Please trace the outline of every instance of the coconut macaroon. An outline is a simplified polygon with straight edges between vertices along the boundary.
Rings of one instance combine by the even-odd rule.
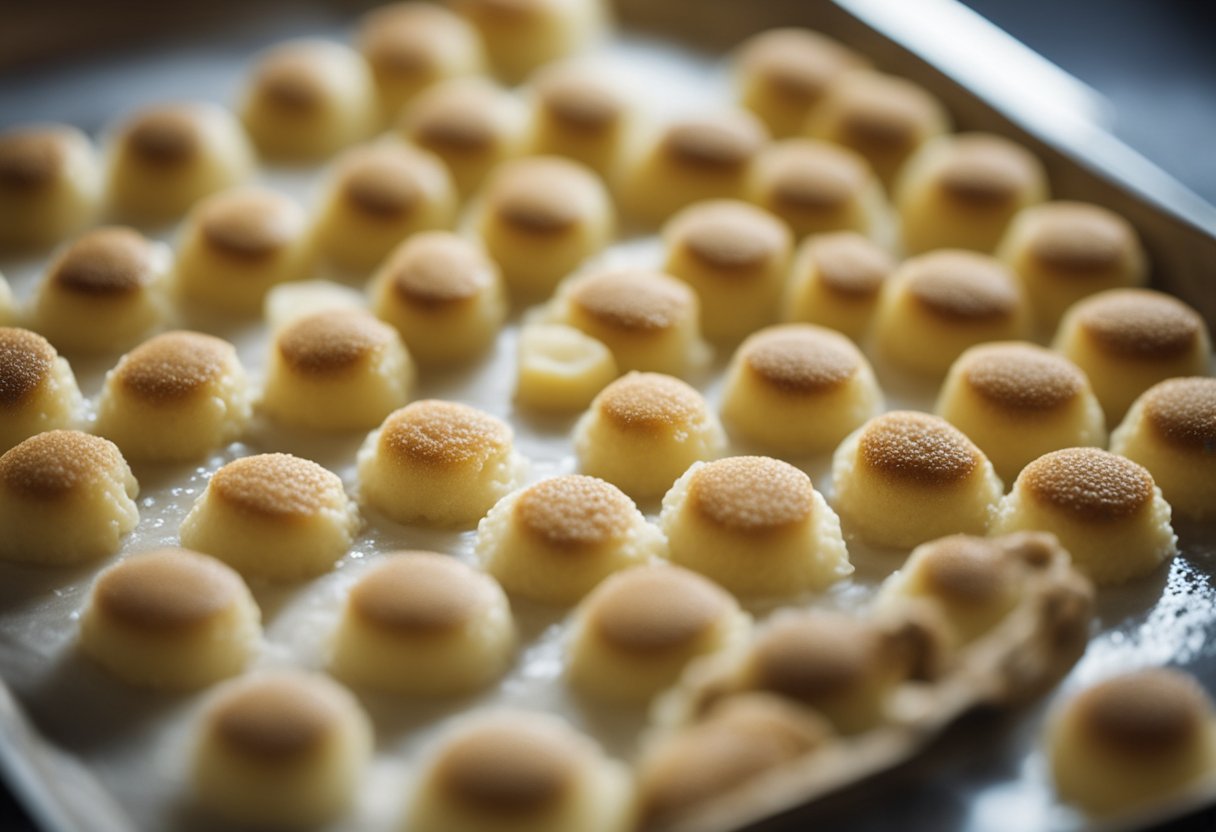
[[[608,759],[591,739],[579,733],[558,717],[541,713],[500,710],[461,719],[434,747],[423,765],[405,815],[403,828],[409,832],[440,830],[450,832],[571,832],[625,832],[632,827],[632,783],[625,768]]]
[[[997,250],[997,255],[1019,276],[1037,320],[1044,327],[1053,329],[1070,306],[1083,298],[1104,290],[1145,285],[1148,279],[1147,256],[1136,232],[1129,222],[1116,213],[1100,206],[1081,202],[1053,201],[1029,207],[1018,213]]]
[[[772,29],[750,37],[739,46],[735,58],[735,82],[740,103],[758,116],[766,125],[774,137],[785,138],[800,135],[809,117],[817,111],[828,94],[847,72],[866,66],[868,62],[857,53],[834,40],[811,30],[791,27]]]
[[[539,70],[530,82],[531,112],[525,146],[528,153],[564,156],[582,163],[606,179],[614,176],[633,122],[632,106],[625,92],[609,70],[581,62],[568,61],[550,64]]]
[[[942,103],[921,86],[902,78],[870,71],[851,72],[834,83],[805,125],[808,135],[852,149],[868,161],[873,171],[888,190],[892,189],[906,162],[925,142],[950,130],[951,120]]]
[[[1169,379],[1155,385],[1138,398],[1120,426],[1112,433],[1110,450],[1142,465],[1150,471],[1176,516],[1199,520],[1209,519],[1216,511],[1216,379],[1199,377]]]
[[[319,254],[341,268],[354,272],[366,272],[381,263],[397,244],[411,235],[428,230],[451,228],[455,223],[458,199],[452,178],[443,162],[433,153],[395,141],[384,141],[349,150],[337,160],[329,174],[314,227]]]
[[[439,156],[448,167],[461,197],[468,197],[480,187],[489,172],[502,161],[518,153],[525,125],[524,106],[507,91],[480,77],[451,79],[437,83],[420,94],[404,110],[398,122],[397,131],[406,140]]]
[[[754,446],[785,454],[812,454],[832,451],[846,436],[883,409],[884,397],[869,363],[852,341],[837,331],[808,324],[795,323],[769,327],[750,336],[737,349],[728,368],[722,397],[721,416],[730,434]]]
[[[118,448],[110,441],[74,430],[50,430],[27,438],[0,455],[0,529],[0,560],[47,567],[70,566],[98,560],[116,553],[124,536],[135,528],[139,517],[135,501],[140,488]]]
[[[649,371],[681,376],[703,365],[708,359],[708,349],[699,334],[700,301],[692,288],[682,281],[658,271],[634,269],[597,271],[577,276],[562,283],[549,307],[548,317],[551,321],[570,325],[584,332],[607,346],[621,371]]]
[[[784,320],[811,323],[836,329],[859,343],[863,341],[871,326],[884,285],[895,270],[895,262],[889,253],[876,243],[858,233],[845,231],[808,237],[797,249],[780,306]]]
[[[79,231],[96,216],[101,198],[101,178],[96,154],[87,136],[76,128],[68,125],[46,124],[19,126],[0,132],[0,250],[25,250],[49,246]]]
[[[834,505],[848,530],[866,542],[878,546],[908,549],[923,542],[954,533],[983,534],[988,527],[1004,489],[988,458],[967,436],[940,417],[912,411],[893,411],[872,419],[842,442],[833,456]]]
[[[333,640],[330,670],[351,684],[395,694],[437,696],[458,696],[480,689],[505,674],[513,658],[517,638],[507,599],[499,585],[490,577],[449,556],[427,552],[401,552],[378,561],[351,587]]]
[[[632,500],[614,485],[591,476],[568,475],[543,480],[511,494],[499,501],[479,524],[475,549],[484,569],[497,579],[510,594],[544,603],[564,605],[575,603],[611,574],[662,557],[666,551],[662,534],[647,522]]]
[[[360,19],[356,37],[357,47],[371,69],[377,92],[382,123],[391,123],[406,105],[425,89],[442,80],[478,74],[485,70],[486,58],[480,37],[470,24],[449,10],[435,4],[407,1],[393,3],[371,10]]]
[[[1114,426],[1122,419],[1135,399],[1158,382],[1174,377],[1208,375],[1212,348],[1211,339],[1206,323],[1196,310],[1173,296],[1146,289],[1112,289],[1089,297],[1071,307],[1058,328],[1053,346],[1085,371],[1106,414],[1108,425]]]
[[[1019,475],[1011,492],[1002,499],[990,531],[995,534],[1024,530],[1040,530],[1053,532],[1072,555],[1075,566],[1099,585],[1120,584],[1146,575],[1177,553],[1177,539],[1170,524],[1171,510],[1147,469],[1129,459],[1097,448],[1072,448],[1051,452],[1028,464]]]
[[[694,462],[716,458],[725,450],[725,437],[721,427],[699,392],[679,379],[662,374],[632,372],[605,387],[575,427],[574,441],[580,472],[607,480],[638,501],[653,500],[663,495]]]
[[[1105,417],[1085,375],[1075,364],[1058,354],[1029,342],[994,342],[969,348],[952,366],[939,395],[935,411],[969,437],[983,450],[1004,482],[1011,484],[1025,465],[1047,452],[1069,447],[1106,445]]]
[[[198,720],[192,759],[191,786],[196,803],[213,816],[248,828],[311,828],[338,819],[353,803],[373,751],[374,738],[371,723],[354,696],[326,676],[298,671],[270,671],[232,680],[211,694]]]
[[[785,280],[792,248],[791,232],[778,217],[761,208],[734,200],[713,200],[694,204],[681,211],[664,225],[662,233],[666,250],[663,271],[688,283],[699,296],[701,329],[710,339],[734,342],[773,320],[776,310],[776,302]]]
[[[181,549],[160,549],[132,555],[103,571],[94,583],[80,622],[80,649],[117,677],[131,685],[170,690],[196,689],[242,672],[259,647],[261,613],[246,585],[234,570],[212,557]]]
[[[965,350],[984,341],[1027,340],[1032,326],[1028,306],[1015,277],[1004,265],[989,256],[966,251],[946,249],[908,259],[897,268],[881,298],[874,322],[875,347],[884,359],[903,368],[928,376],[941,378]]]
[[[983,133],[964,133],[938,137],[926,143],[908,160],[895,187],[895,205],[899,215],[901,240],[906,253],[913,254],[944,248],[958,248],[986,252],[994,252],[1015,215],[1022,209],[1048,199],[1048,183],[1042,163],[1025,148],[999,136]]]
[[[195,202],[213,193],[230,188],[251,177],[255,164],[253,150],[243,129],[230,111],[205,101],[152,105],[127,117],[116,126],[107,151],[106,200],[109,213],[136,222],[160,224],[175,220],[185,214]]]
[[[514,400],[521,406],[536,410],[560,412],[576,412],[586,409],[598,393],[619,375],[613,355],[605,345],[575,328],[562,324],[535,323],[521,328],[517,343],[517,372]]]
[[[608,21],[609,13],[604,0],[447,0],[450,4],[480,32],[494,72],[509,83],[517,83],[538,67],[581,51],[602,34]]]
[[[270,347],[260,408],[279,424],[318,430],[338,431],[367,430],[379,424],[387,415],[407,403],[415,374],[412,360],[396,330],[363,310],[335,310],[315,313],[290,322],[277,332]]]
[[[20,328],[0,327],[0,454],[32,435],[50,430],[77,427],[84,415],[84,401],[70,366],[46,339],[34,332]]]
[[[195,460],[223,447],[241,435],[252,413],[252,397],[247,376],[233,345],[221,339],[197,332],[175,331],[156,336],[127,353],[107,375],[98,403],[96,432],[115,442],[130,460],[168,462]]]
[[[298,39],[280,43],[260,55],[250,74],[240,109],[240,117],[258,150],[265,158],[278,162],[302,163],[319,160],[368,137],[379,123],[379,110],[374,82],[366,61],[350,47],[340,43],[317,39]]]
[[[217,557],[234,567],[245,577],[280,582],[303,580],[326,572],[347,552],[362,524],[356,506],[345,494],[341,478],[314,462],[281,452],[243,457],[223,465],[212,476],[203,494],[197,499],[181,525],[180,534],[182,545]]]
[[[838,518],[814,487],[808,475],[788,463],[767,457],[745,456],[692,465],[664,497],[659,525],[667,536],[670,561],[705,575],[739,596],[787,596],[810,590],[821,590],[852,573]]]
[[[1148,668],[1109,678],[1075,694],[1056,709],[1049,722],[1045,743],[1054,783],[1060,797],[1095,815],[1113,815],[1164,801],[1192,786],[1209,780],[1216,769],[1216,725],[1211,698],[1193,677],[1173,668]]]
[[[685,206],[707,199],[743,199],[746,195],[749,176],[756,157],[769,140],[767,129],[754,115],[742,110],[728,110],[699,116],[688,116],[671,121],[647,139],[623,162],[617,190],[618,199],[625,215],[644,225],[659,225]]]
[[[187,218],[178,245],[174,290],[186,300],[234,314],[252,314],[260,310],[265,294],[276,284],[305,278],[314,263],[314,249],[307,216],[303,208],[287,196],[259,187],[247,187],[216,194],[198,204]]]
[[[602,181],[591,169],[575,161],[554,156],[527,157],[503,163],[489,176],[472,223],[491,258],[499,265],[510,293],[525,300],[547,297],[561,279],[611,241],[615,226],[614,205]]]
[[[854,231],[870,236],[876,234],[885,210],[885,197],[866,160],[852,150],[823,141],[807,139],[790,139],[767,146],[757,155],[747,187],[747,198],[784,220],[797,237],[839,231]]]
[[[418,523],[444,527],[472,527],[497,501],[518,485],[525,461],[513,449],[513,431],[504,421],[470,406],[454,402],[425,400],[412,403],[388,416],[379,428],[369,435],[358,455],[358,471],[362,501],[398,523]]]
[[[696,658],[740,644],[749,632],[750,619],[728,592],[698,574],[667,564],[626,570],[605,580],[578,607],[567,647],[567,680],[575,689],[589,698],[627,703],[643,703],[678,680],[684,668]]]
[[[32,325],[62,350],[93,353],[122,351],[137,342],[163,321],[167,313],[166,284],[172,258],[167,247],[144,237],[132,229],[120,227],[104,227],[87,232],[63,248],[50,264],[37,289],[30,316]]]
[[[465,362],[485,352],[493,343],[507,316],[508,308],[500,269],[479,246],[452,233],[436,231],[414,235],[395,249],[372,280],[372,308],[376,315],[396,328],[415,359],[422,365],[445,365]]]

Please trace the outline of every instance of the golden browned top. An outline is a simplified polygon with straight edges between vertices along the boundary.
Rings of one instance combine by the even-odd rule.
[[[611,130],[621,121],[626,111],[627,101],[614,84],[587,68],[565,65],[556,65],[551,69],[543,72],[534,85],[538,105],[553,119],[568,128],[587,135]]]
[[[695,313],[696,299],[691,289],[684,283],[663,273],[639,270],[600,273],[579,280],[571,295],[571,300],[579,309],[602,325],[619,330],[637,333],[652,333],[671,329]]]
[[[983,134],[971,134],[955,137],[942,161],[938,180],[941,188],[949,196],[966,204],[981,207],[1008,205],[1034,189],[1042,176],[1037,161],[1026,149],[998,136]]]
[[[909,411],[892,411],[871,420],[863,429],[858,441],[858,463],[891,479],[931,485],[946,485],[964,480],[981,465],[982,453],[965,435],[943,419],[924,413]]]
[[[501,118],[502,109],[501,92],[490,84],[460,80],[441,84],[425,92],[406,112],[404,124],[405,133],[420,145],[439,152],[474,154],[487,151],[501,140],[505,126]]]
[[[47,187],[59,177],[64,168],[71,144],[76,138],[74,128],[48,125],[13,129],[0,134],[0,189],[14,191],[31,191]]]
[[[1076,319],[1083,331],[1096,346],[1116,356],[1144,360],[1164,360],[1181,356],[1194,349],[1206,331],[1202,317],[1184,302],[1166,294],[1144,289],[1117,289],[1103,292],[1081,301],[1075,308]]]
[[[254,72],[253,83],[255,94],[269,105],[282,112],[302,116],[315,115],[325,107],[328,93],[325,76],[329,55],[328,47],[310,40],[287,43],[274,48],[264,56]]]
[[[160,276],[159,258],[154,244],[134,230],[122,227],[107,227],[89,231],[77,239],[60,254],[48,269],[48,280],[61,290],[92,297],[112,297],[126,295],[142,290]]]
[[[1165,668],[1151,668],[1108,679],[1083,691],[1069,704],[1069,709],[1083,735],[1103,749],[1124,756],[1150,760],[1161,755],[1184,753],[1201,739],[1211,715],[1211,704],[1207,695],[1194,679],[1178,671]]]
[[[1013,276],[1000,262],[989,256],[960,250],[941,250],[909,259],[899,269],[906,276],[908,292],[923,308],[944,319],[957,322],[995,320],[1014,316],[1020,305],[1021,299]]]
[[[848,338],[833,330],[806,324],[796,323],[769,327],[750,336],[739,348],[739,354],[746,367],[761,381],[782,392],[793,394],[815,394],[838,388],[858,373],[864,361],[859,351]]]
[[[344,158],[337,173],[337,189],[354,209],[370,216],[393,219],[408,215],[426,198],[426,180],[438,177],[430,159],[403,146],[382,144],[354,150]]]
[[[559,157],[531,157],[508,163],[496,172],[487,188],[487,208],[502,222],[517,231],[538,235],[563,234],[592,219],[594,212],[606,210],[606,201],[602,196],[602,189],[593,173],[582,165]]]
[[[1030,255],[1047,267],[1065,274],[1088,275],[1109,272],[1118,269],[1132,257],[1137,244],[1136,233],[1126,220],[1108,209],[1092,204],[1062,201],[1043,204],[1032,209],[1033,222],[1027,244]]]
[[[661,148],[672,160],[703,172],[734,172],[742,169],[762,148],[767,138],[764,128],[754,117],[742,112],[731,112],[718,115],[684,119],[669,125],[661,140]]]
[[[437,75],[444,65],[445,56],[459,49],[474,38],[463,21],[449,10],[433,4],[417,2],[392,4],[373,10],[363,17],[359,32],[360,51],[377,72],[388,76],[429,78]]]
[[[753,73],[778,94],[794,102],[810,104],[820,99],[844,71],[861,64],[856,55],[838,42],[810,30],[794,28],[783,28],[766,31],[747,40],[740,49],[740,63],[744,73]]]
[[[851,298],[875,298],[895,267],[894,261],[887,252],[871,240],[856,232],[844,231],[810,237],[806,244],[811,262],[818,273],[824,287],[834,294]]]
[[[197,107],[187,104],[169,104],[144,109],[133,116],[124,127],[123,138],[130,152],[141,161],[159,168],[170,168],[184,166],[194,160],[200,152],[203,141],[201,121],[202,113]]]
[[[919,571],[926,587],[933,593],[952,603],[968,606],[984,607],[998,602],[1010,587],[1012,562],[1001,545],[989,539],[964,535],[953,535],[926,544],[917,557]]]
[[[606,642],[623,651],[650,654],[685,650],[706,634],[735,609],[735,603],[728,593],[709,580],[693,572],[672,566],[662,565],[627,570],[608,579],[588,599],[585,613],[587,626]]]
[[[939,106],[924,89],[904,79],[877,73],[853,73],[840,82],[830,94],[837,110],[839,136],[849,146],[886,153],[894,153],[911,150],[939,118]]]
[[[118,448],[109,440],[72,430],[53,430],[29,437],[0,456],[0,484],[18,496],[36,500],[56,500],[90,486],[101,480],[123,480],[131,478],[129,469]]]
[[[234,570],[214,558],[188,550],[167,548],[132,555],[106,570],[98,577],[92,592],[92,603],[96,612],[130,627],[155,634],[181,630],[203,624],[235,606],[246,594],[243,582]]]
[[[689,207],[676,216],[665,231],[669,246],[674,249],[684,248],[707,267],[729,273],[760,270],[782,261],[790,246],[790,232],[781,220],[760,208],[741,201],[714,200]]]
[[[701,517],[725,529],[754,534],[780,529],[806,521],[812,515],[814,491],[809,475],[781,460],[756,456],[739,456],[701,464],[692,473],[688,489],[688,503]]]
[[[20,328],[0,327],[0,411],[20,406],[47,379],[58,356],[54,348],[46,339],[34,332]]]
[[[285,366],[302,375],[315,376],[329,376],[349,373],[371,360],[373,356],[384,353],[399,337],[395,329],[364,310],[326,310],[303,317],[287,325],[276,337],[276,349]]]
[[[573,551],[597,548],[623,538],[638,519],[637,509],[631,499],[613,485],[598,478],[580,475],[567,475],[544,480],[529,487],[520,494],[514,508],[514,518],[522,529],[549,547]]]
[[[611,383],[597,396],[595,406],[600,417],[620,427],[631,430],[647,431],[685,428],[704,419],[708,413],[705,401],[697,390],[681,380],[667,375],[655,373],[631,372]]]
[[[299,673],[282,672],[246,678],[225,690],[208,713],[206,727],[215,737],[241,756],[274,762],[298,759],[317,753],[341,727],[343,703],[329,681]]]
[[[865,162],[851,151],[829,143],[803,139],[792,139],[772,145],[761,152],[758,162],[758,176],[762,187],[772,202],[784,209],[811,213],[836,211],[859,199],[870,178]]]
[[[234,346],[219,338],[197,332],[175,331],[153,337],[126,354],[115,369],[112,383],[119,385],[127,392],[151,402],[168,402],[181,400],[209,387],[229,372],[239,367]]]
[[[513,439],[510,427],[501,420],[473,407],[461,403],[422,399],[396,411],[385,420],[379,441],[380,451],[394,458],[427,465],[450,466],[479,462],[509,451]]]
[[[1076,365],[1059,354],[1033,344],[1020,342],[1003,342],[972,347],[963,357],[961,366],[963,377],[971,389],[992,404],[1002,408],[1020,411],[1046,411],[1064,407],[1081,395],[1088,385],[1087,377]]]
[[[1124,457],[1096,448],[1070,448],[1049,453],[1028,464],[1017,478],[1018,486],[1029,496],[1067,513],[1078,520],[1098,523],[1116,521],[1136,514],[1153,502],[1155,482],[1146,468]]]
[[[225,464],[212,476],[208,489],[213,498],[223,500],[239,510],[269,518],[288,521],[307,519],[326,509],[343,505],[346,500],[341,479],[315,462],[283,453],[270,453],[244,457]]]
[[[1171,379],[1157,384],[1143,395],[1144,418],[1161,437],[1177,446],[1210,452],[1216,445],[1216,378],[1201,377]]]
[[[877,630],[860,619],[840,613],[821,611],[805,611],[779,617],[758,634],[752,645],[749,666],[755,687],[810,703],[847,694],[866,678],[882,658],[882,638]]]
[[[450,232],[437,231],[416,234],[395,251],[386,267],[395,293],[402,301],[422,307],[430,308],[468,302],[492,287],[496,279],[496,268],[481,250],[472,243]]]
[[[495,594],[491,579],[449,556],[427,552],[405,552],[392,555],[369,570],[351,589],[348,603],[350,613],[385,631],[407,635],[438,635],[450,632],[466,625],[493,602]]]
[[[304,232],[307,219],[303,209],[287,197],[269,190],[257,188],[245,188],[220,194],[208,199],[199,206],[195,220],[203,238],[210,246],[225,254],[244,259],[259,259],[272,256],[296,242]]]

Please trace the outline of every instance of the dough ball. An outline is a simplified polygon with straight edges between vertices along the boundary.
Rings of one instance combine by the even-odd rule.
[[[865,339],[871,327],[883,289],[895,269],[895,261],[882,247],[858,233],[845,231],[812,236],[803,241],[796,253],[780,306],[784,320],[810,323],[836,329],[860,344]]]
[[[562,324],[537,323],[522,327],[518,338],[517,372],[515,402],[523,407],[542,411],[575,412],[586,409],[598,393],[619,375],[613,355],[604,344],[573,327]]]
[[[0,132],[0,250],[28,250],[50,246],[81,230],[96,217],[101,199],[101,177],[96,153],[87,136],[77,129],[67,125],[45,124],[19,126]]]
[[[582,51],[604,33],[610,15],[604,0],[449,0],[450,4],[479,31],[494,70],[505,82],[516,83],[540,66]]]
[[[531,113],[525,145],[528,153],[564,156],[582,163],[607,180],[615,175],[634,121],[633,106],[621,84],[617,82],[611,71],[585,62],[564,61],[548,65],[539,70],[530,82]]]
[[[0,327],[0,454],[27,438],[42,432],[62,428],[72,428],[80,424],[84,415],[84,401],[70,366],[46,339],[34,332],[20,328]]]

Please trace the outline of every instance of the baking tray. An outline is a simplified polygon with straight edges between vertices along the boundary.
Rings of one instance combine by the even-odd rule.
[[[619,14],[629,35],[615,48],[645,71],[669,76],[686,88],[722,94],[726,80],[721,55],[747,35],[775,25],[807,25],[837,37],[869,55],[881,68],[920,81],[944,100],[961,128],[994,130],[1031,146],[1047,164],[1055,195],[1103,203],[1124,214],[1138,227],[1153,260],[1155,284],[1198,307],[1210,324],[1216,320],[1216,291],[1208,264],[1216,261],[1216,211],[1109,135],[1101,99],[951,0],[847,0],[808,2],[781,0],[617,0]],[[767,832],[808,828],[1034,830],[1087,828],[1084,819],[1051,801],[1042,760],[1035,750],[1044,709],[1059,695],[1123,668],[1168,663],[1186,667],[1210,690],[1216,689],[1216,547],[1211,530],[1181,527],[1184,556],[1141,585],[1102,591],[1097,632],[1085,657],[1053,695],[1020,712],[970,716],[910,764],[824,801],[752,827]],[[139,723],[108,718],[144,707],[154,714],[190,709],[191,703],[127,692],[62,653],[75,628],[74,617],[95,569],[71,573],[32,573],[0,568],[0,655],[58,656],[56,672],[34,686],[6,672],[0,692],[0,758],[8,783],[47,832],[136,829],[129,807],[142,791],[161,789],[175,768],[158,757],[180,736],[172,734],[159,745],[140,743]],[[95,133],[119,113],[165,98],[200,98],[232,103],[250,55],[262,45],[304,33],[345,38],[358,7],[221,4],[221,14],[236,22],[166,39],[76,65],[0,82],[0,121],[66,120]],[[509,332],[494,359],[458,382],[432,381],[419,393],[444,396],[474,384],[502,410],[511,374],[498,371],[512,350]],[[257,597],[267,611],[268,633],[289,650],[305,637],[287,633],[307,615],[286,591],[262,589]],[[519,436],[525,452],[537,459],[531,478],[568,470],[571,462],[545,444],[545,433],[524,427]],[[524,631],[537,635],[529,650],[552,651],[553,614],[523,609]],[[141,762],[119,782],[92,762],[107,745]],[[1197,807],[1205,796],[1195,794],[1159,815],[1123,819],[1111,828],[1132,828]],[[413,534],[408,544],[464,551],[468,537]],[[609,259],[642,261],[654,255],[653,241],[642,240],[608,253]],[[0,263],[24,294],[39,261]],[[271,171],[268,182],[305,197],[310,185],[298,175]],[[338,469],[351,450],[339,439],[312,455]],[[380,767],[370,776],[388,792],[398,793],[400,769]],[[112,358],[76,369],[95,386]],[[374,545],[395,543],[391,533],[373,530]],[[173,542],[172,527],[141,540]],[[442,710],[419,709],[414,719],[441,718]],[[350,578],[340,570],[328,579],[335,589]],[[37,602],[55,614],[26,615]],[[391,708],[380,703],[373,713],[379,722]],[[810,473],[821,483],[823,468]]]

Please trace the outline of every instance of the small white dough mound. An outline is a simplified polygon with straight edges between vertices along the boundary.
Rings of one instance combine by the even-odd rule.
[[[43,336],[29,330],[13,327],[0,327],[0,454],[23,440],[45,431],[78,426],[84,417],[84,402],[70,365]]]
[[[610,14],[606,0],[447,0],[450,4],[479,31],[494,72],[508,83],[517,83],[538,67],[587,49],[605,30]]]
[[[895,260],[880,245],[857,233],[847,231],[808,237],[798,247],[780,306],[784,320],[810,323],[838,330],[860,344],[868,334],[884,287],[895,269]]]
[[[519,333],[515,401],[522,406],[540,411],[575,412],[586,409],[598,393],[619,375],[613,355],[605,345],[579,330],[563,324],[536,323],[524,326]]]
[[[97,216],[101,198],[101,177],[97,155],[87,136],[75,127],[57,124],[20,125],[0,132],[0,250],[30,250],[50,246],[86,227]]]
[[[550,64],[540,69],[530,80],[529,90],[532,97],[532,109],[524,151],[532,154],[563,156],[580,162],[607,179],[615,175],[636,117],[629,97],[611,69],[575,59]]]

